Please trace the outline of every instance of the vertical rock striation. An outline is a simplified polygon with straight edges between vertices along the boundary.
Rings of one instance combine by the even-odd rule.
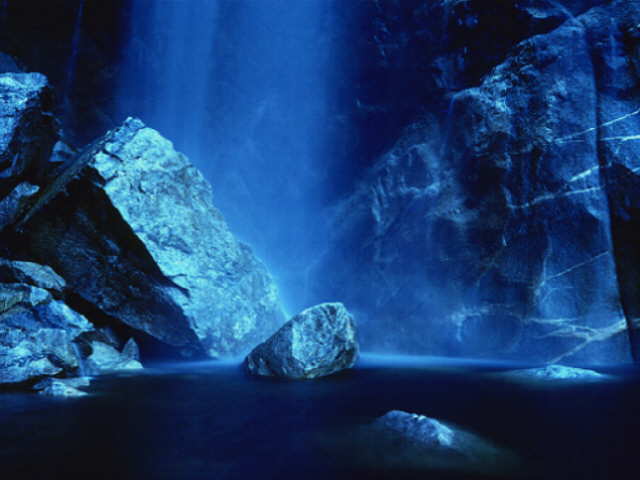
[[[616,1],[573,18],[569,10],[560,26],[522,41],[505,54],[505,59],[481,77],[477,85],[452,93],[444,119],[428,112],[414,122],[391,150],[379,160],[353,194],[336,211],[334,253],[328,256],[318,278],[332,278],[334,287],[326,295],[340,292],[363,320],[363,340],[369,348],[391,348],[452,355],[479,355],[567,363],[604,363],[630,360],[629,333],[637,329],[640,269],[636,251],[637,138],[640,103],[636,87],[639,78],[633,52],[638,50],[637,27],[640,17],[637,5]],[[552,7],[525,1],[529,14],[538,19]],[[474,2],[449,2],[457,6]]]

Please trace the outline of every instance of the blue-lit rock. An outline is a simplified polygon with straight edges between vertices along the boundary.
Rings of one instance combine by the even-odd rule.
[[[32,388],[41,395],[55,397],[81,397],[89,395],[81,389],[87,387],[91,384],[91,379],[87,377],[78,377],[74,378],[63,379],[55,378],[47,378],[35,384]]]
[[[607,376],[592,370],[582,368],[572,367],[554,364],[543,367],[516,370],[505,373],[508,378],[524,381],[532,380],[533,381],[559,381],[570,380],[574,381],[589,380],[598,380],[607,378]]]
[[[61,375],[73,375],[77,372],[81,355],[76,342],[83,333],[91,331],[93,327],[87,320],[60,301],[53,299],[50,293],[43,289],[23,284],[0,284],[0,384],[18,384],[44,376]]]
[[[295,379],[310,379],[329,375],[353,366],[357,358],[359,349],[356,337],[356,326],[352,316],[341,303],[326,303],[306,309],[291,319],[271,337],[252,351],[246,358],[246,366],[253,375],[274,376]]]
[[[237,241],[229,230],[221,214],[213,205],[211,186],[186,157],[175,151],[170,141],[135,119],[128,119],[124,125],[106,134],[78,157],[40,196],[38,203],[23,218],[20,224],[29,253],[42,262],[51,265],[66,281],[70,289],[112,321],[121,322],[147,333],[187,354],[206,354],[214,357],[244,354],[275,331],[283,321],[275,285],[263,264],[254,256],[249,247]]]
[[[139,356],[138,347],[131,338],[121,353],[111,345],[102,342],[94,341],[90,342],[91,353],[86,359],[84,367],[87,369],[87,373],[92,374],[114,371],[137,370],[144,368],[139,360]]]
[[[334,243],[316,276],[323,295],[340,295],[363,319],[363,343],[374,349],[427,352],[442,355],[487,356],[573,364],[629,362],[630,356],[628,324],[640,317],[640,258],[636,247],[640,230],[638,164],[638,61],[630,52],[640,52],[640,9],[635,2],[616,1],[590,10],[574,19],[566,11],[563,25],[515,45],[475,86],[450,94],[447,113],[428,112],[408,128],[395,146],[371,169],[354,194],[335,210]],[[537,18],[557,18],[559,6],[520,2]],[[452,2],[463,7],[484,2]]]
[[[482,473],[505,473],[511,471],[517,464],[517,458],[510,452],[477,435],[460,428],[426,416],[397,410],[393,410],[373,422],[368,429],[364,449],[371,457],[366,460],[371,464],[383,469],[430,470],[444,470],[457,472]]]
[[[52,90],[45,76],[35,73],[0,73],[0,195],[5,195],[16,185],[24,180],[37,181],[42,172],[58,135],[57,125],[52,113],[53,105]]]
[[[30,203],[41,188],[27,182],[22,182],[15,187],[8,195],[0,200],[0,230],[10,226],[17,222],[25,211],[29,209]]]
[[[65,286],[64,281],[49,268],[28,262],[19,262],[0,260],[0,291],[0,384],[24,384],[43,377],[74,377],[78,375],[96,375],[117,370],[133,370],[142,368],[136,343],[131,338],[121,350],[96,339],[102,339],[106,336],[99,331],[84,317],[53,296],[59,297]],[[47,383],[47,392],[64,392],[62,385]]]
[[[58,275],[49,267],[31,262],[0,259],[0,283],[19,283],[26,284],[44,289],[57,294],[61,294],[66,285],[63,279]]]

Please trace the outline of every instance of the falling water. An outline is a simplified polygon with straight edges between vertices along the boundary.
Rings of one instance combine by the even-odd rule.
[[[77,10],[73,33],[69,58],[66,69],[65,80],[63,92],[63,100],[66,106],[69,102],[69,97],[74,85],[76,72],[78,51],[80,42],[85,4],[85,0],[81,0]]]
[[[77,344],[72,342],[71,344],[78,364],[78,372],[79,376],[84,377],[89,376],[90,373],[86,365],[85,360],[79,347]]]
[[[286,297],[299,299],[289,303],[292,311],[303,306],[305,271],[322,249],[325,236],[321,208],[328,181],[327,156],[322,153],[327,144],[327,85],[332,67],[327,40],[330,36],[330,3],[326,0],[270,0],[207,1],[203,0],[146,2],[133,0],[129,44],[125,54],[120,101],[120,117],[135,115],[167,137],[199,167],[214,187],[214,201],[226,218],[235,234],[248,243],[269,266]]]
[[[127,76],[124,80],[125,95],[136,95],[142,103],[131,111],[123,112],[124,115],[134,114],[169,138],[195,162],[206,154],[203,149],[207,142],[207,107],[209,88],[214,68],[214,46],[217,20],[218,2],[214,0],[209,1],[193,0],[186,2],[169,1],[143,2],[138,0],[132,3],[132,54],[126,61]]]
[[[453,93],[450,98],[445,118],[444,127],[444,132],[443,139],[441,145],[440,152],[440,156],[444,156],[449,153],[449,149],[451,142],[451,135],[453,126],[454,114],[457,96],[457,93]]]

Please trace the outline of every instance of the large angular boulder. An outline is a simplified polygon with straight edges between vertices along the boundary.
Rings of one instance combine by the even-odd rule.
[[[243,354],[270,335],[283,321],[275,285],[263,264],[255,257],[249,248],[235,239],[219,211],[213,206],[211,187],[198,170],[163,137],[137,119],[128,119],[122,126],[110,132],[90,146],[41,193],[33,209],[24,215],[17,229],[23,232],[17,243],[26,247],[26,253],[51,266],[65,279],[71,291],[103,316],[147,333],[186,354],[206,354],[213,357]]]
[[[357,341],[354,319],[341,303],[326,303],[306,309],[291,319],[264,343],[256,347],[246,358],[246,365],[250,373],[265,376],[275,376],[296,379],[310,379],[328,375],[353,366],[357,358],[359,349]]]
[[[629,52],[640,51],[640,9],[635,2],[614,1],[573,18],[567,11],[565,23],[549,32],[528,38],[513,48],[477,85],[451,95],[447,112],[430,114],[413,124],[335,213],[334,243],[316,275],[322,296],[340,294],[364,320],[362,334],[368,348],[420,352],[442,355],[495,357],[570,364],[626,362],[630,360],[629,336],[639,344],[640,306],[640,256],[636,247],[640,230],[637,165],[640,124],[637,88],[640,63]],[[539,2],[531,11],[548,9],[548,2]]]
[[[42,175],[53,146],[58,138],[58,127],[52,112],[54,106],[52,90],[45,76],[35,73],[5,73],[0,76],[0,197],[5,195],[24,179],[36,184]]]

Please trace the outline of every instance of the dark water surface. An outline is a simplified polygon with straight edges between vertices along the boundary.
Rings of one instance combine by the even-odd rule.
[[[8,393],[0,395],[0,462],[3,479],[41,478],[134,479],[346,479],[369,478],[410,479],[486,479],[495,477],[459,473],[385,470],[378,465],[364,464],[363,446],[352,431],[394,408],[419,413],[458,424],[511,449],[523,459],[518,469],[509,476],[536,479],[619,479],[639,477],[640,373],[631,367],[615,371],[616,381],[548,387],[517,385],[493,375],[500,366],[461,363],[446,365],[382,364],[369,360],[350,372],[312,382],[290,382],[250,378],[236,365],[211,363],[159,366],[137,375],[96,378],[90,397],[75,399],[48,399],[36,395]]]

